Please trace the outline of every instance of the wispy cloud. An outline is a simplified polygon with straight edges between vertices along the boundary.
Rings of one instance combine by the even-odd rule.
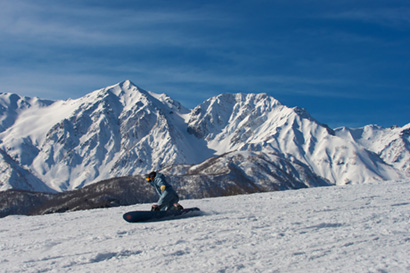
[[[386,7],[380,8],[357,8],[337,13],[331,14],[326,15],[327,18],[349,20],[353,20],[376,24],[397,28],[410,28],[410,8],[407,3],[406,6],[398,8],[397,7],[393,8]]]
[[[198,25],[211,27],[220,25],[222,23],[227,24],[230,19],[223,16],[219,16],[217,11],[213,12],[202,11],[198,9],[190,9],[188,13],[183,9],[175,9],[164,11],[152,9],[144,10],[124,8],[114,8],[101,6],[81,5],[73,7],[69,2],[53,2],[44,6],[44,2],[16,0],[12,2],[3,1],[0,5],[0,28],[2,33],[12,37],[20,37],[22,42],[35,42],[76,45],[92,45],[101,46],[124,45],[129,44],[139,46],[165,45],[196,46],[207,44],[205,39],[194,35],[185,35],[185,29],[191,25]]]

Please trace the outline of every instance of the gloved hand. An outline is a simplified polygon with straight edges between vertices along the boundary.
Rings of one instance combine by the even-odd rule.
[[[151,208],[151,211],[160,211],[160,207],[156,204],[153,204]]]

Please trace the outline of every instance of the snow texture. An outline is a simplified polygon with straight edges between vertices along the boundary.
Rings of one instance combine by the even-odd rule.
[[[199,206],[205,213],[197,217],[151,223],[129,224],[121,218],[126,211],[149,209],[150,204],[37,216],[10,216],[0,219],[0,267],[3,272],[202,272],[410,272],[410,233],[409,229],[410,207],[410,180],[403,180],[331,187],[324,187],[197,200],[182,200],[182,205],[189,207]]]

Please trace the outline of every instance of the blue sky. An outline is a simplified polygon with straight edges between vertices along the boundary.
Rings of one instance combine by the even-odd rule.
[[[0,91],[51,99],[79,98],[90,92],[128,79],[144,89],[159,93],[165,93],[190,108],[213,96],[223,93],[267,93],[286,105],[303,107],[318,120],[334,128],[340,126],[359,127],[369,124],[378,124],[385,127],[396,125],[402,126],[410,122],[410,0],[387,0],[381,1],[342,0],[322,1],[317,0],[227,1],[114,1],[0,0]]]

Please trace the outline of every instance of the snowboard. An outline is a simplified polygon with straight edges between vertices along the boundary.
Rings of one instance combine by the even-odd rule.
[[[134,211],[128,212],[123,215],[123,219],[128,222],[147,222],[160,221],[176,219],[188,217],[196,216],[200,215],[200,209],[195,207],[193,208],[188,208],[180,210],[157,211]]]

